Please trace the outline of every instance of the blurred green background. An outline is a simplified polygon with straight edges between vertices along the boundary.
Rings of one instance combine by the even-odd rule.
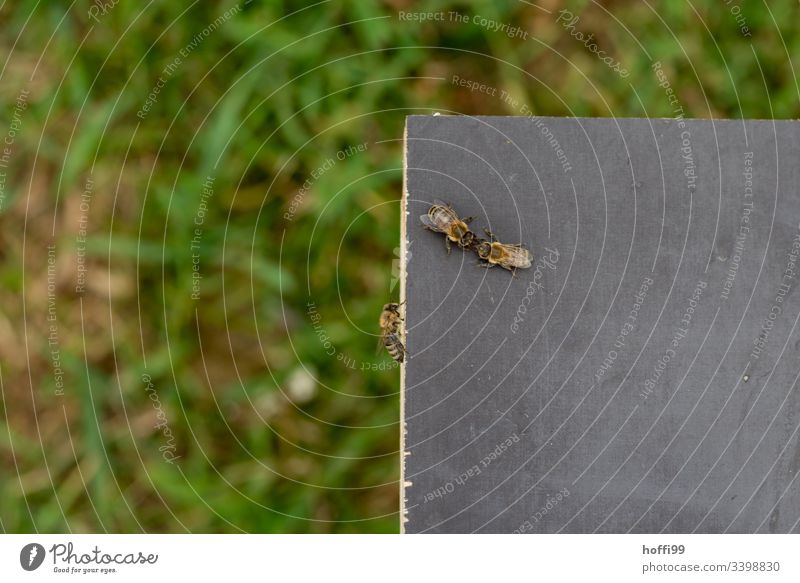
[[[374,355],[381,304],[398,297],[397,267],[404,117],[421,113],[519,115],[527,109],[537,115],[670,117],[676,114],[651,66],[658,60],[687,117],[797,118],[800,90],[792,59],[800,54],[798,3],[791,1],[630,1],[370,2],[87,2],[4,2],[1,7],[0,136],[8,158],[0,162],[0,525],[3,532],[398,532],[399,374],[386,355]],[[623,79],[591,51],[591,42],[630,72]],[[453,75],[487,85],[483,92],[453,82]],[[422,22],[405,15],[438,12],[443,20]],[[502,90],[518,103],[499,98]]]

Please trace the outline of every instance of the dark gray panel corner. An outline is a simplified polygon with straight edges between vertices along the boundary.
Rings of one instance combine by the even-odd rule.
[[[748,121],[412,116],[407,119],[407,187],[406,342],[410,356],[405,369],[405,461],[407,532],[797,532],[800,513],[798,430],[800,402],[796,388],[800,346],[798,284],[800,241],[800,130],[796,122]],[[516,272],[478,268],[475,254],[454,248],[448,257],[443,236],[424,230],[418,220],[435,198],[451,203],[461,215],[475,215],[474,230],[487,226],[505,242],[525,244],[535,255],[533,268]]]

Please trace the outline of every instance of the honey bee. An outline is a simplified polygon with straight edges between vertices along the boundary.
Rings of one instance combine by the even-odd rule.
[[[499,242],[496,238],[488,229],[484,229],[490,240],[479,239],[471,245],[477,252],[479,257],[487,263],[481,265],[488,268],[498,265],[508,270],[514,272],[518,267],[523,269],[531,267],[533,255],[520,244],[504,244]]]
[[[445,234],[446,247],[449,255],[451,248],[451,241],[459,245],[462,249],[470,247],[475,240],[475,235],[467,226],[475,217],[460,218],[449,204],[436,200],[425,215],[421,215],[420,219],[424,227],[432,231]]]
[[[403,318],[401,317],[398,303],[388,303],[384,305],[379,321],[381,332],[378,348],[384,347],[392,358],[396,361],[402,363],[404,359],[404,355],[406,351],[401,339],[400,331],[402,326]]]

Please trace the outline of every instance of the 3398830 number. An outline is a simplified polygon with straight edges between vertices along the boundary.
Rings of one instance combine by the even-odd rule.
[[[731,564],[731,571],[738,572],[776,572],[780,570],[780,563],[776,561],[775,562],[769,561],[738,561]]]

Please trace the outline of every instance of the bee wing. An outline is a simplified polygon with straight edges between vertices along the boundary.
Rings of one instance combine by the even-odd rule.
[[[424,226],[434,231],[439,232],[443,232],[443,230],[432,220],[430,218],[427,214],[423,215],[420,215],[420,220]]]
[[[382,331],[381,335],[378,337],[375,354],[378,355],[385,349],[385,340],[387,335],[385,331]]]
[[[532,254],[528,250],[523,247],[514,245],[501,244],[504,252],[503,263],[510,267],[521,268],[527,268],[531,267],[532,261]]]
[[[439,207],[440,211],[446,214],[451,220],[456,221],[461,220],[455,211],[449,203],[442,202],[441,200],[435,199],[434,201],[434,205]]]

